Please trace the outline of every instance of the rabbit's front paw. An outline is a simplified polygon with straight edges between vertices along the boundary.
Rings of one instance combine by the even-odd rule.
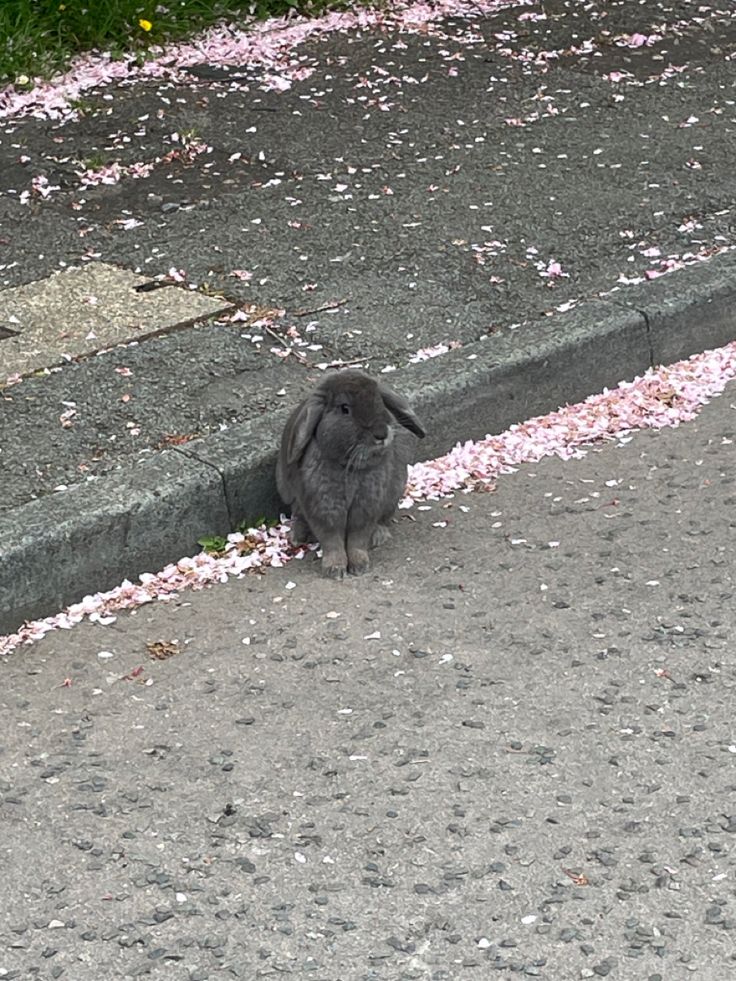
[[[338,580],[342,580],[346,575],[348,567],[345,559],[334,558],[329,560],[323,557],[322,564],[322,574],[327,578]]]
[[[339,580],[343,579],[346,574],[348,567],[348,559],[345,548],[341,540],[335,536],[323,535],[328,540],[321,542],[323,554],[322,563],[322,572],[325,577]]]
[[[348,570],[351,574],[356,576],[365,574],[368,570],[370,566],[370,561],[367,551],[360,549],[356,549],[349,552]]]

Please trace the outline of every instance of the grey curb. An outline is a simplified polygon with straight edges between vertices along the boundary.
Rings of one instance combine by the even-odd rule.
[[[89,593],[104,590],[197,551],[197,539],[206,534],[224,534],[242,520],[276,516],[280,508],[273,477],[277,441],[287,413],[287,409],[176,449],[163,451],[130,469],[29,503],[0,518],[0,633],[11,632],[25,620],[49,615]],[[500,333],[435,359],[390,373],[387,380],[411,400],[430,432],[420,448],[426,459],[448,450],[458,441],[503,431],[514,423],[576,401],[645,371],[649,366],[670,362],[736,340],[736,255],[730,253],[640,286],[610,295],[606,300],[587,302],[567,312]]]
[[[126,578],[134,579],[143,572],[155,571],[189,551],[205,529],[223,532],[229,526],[221,479],[215,470],[167,449],[131,469],[29,503],[0,519],[0,633],[14,630],[25,620],[48,615],[90,593],[110,588]]]

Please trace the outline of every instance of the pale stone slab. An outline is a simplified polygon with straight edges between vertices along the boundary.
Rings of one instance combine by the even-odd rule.
[[[188,325],[199,319],[224,312],[232,306],[227,301],[173,285],[139,293],[136,288],[151,282],[150,278],[104,263],[91,263],[84,266],[62,270],[45,279],[22,286],[0,291],[0,382],[15,374],[23,375],[73,359],[89,356],[118,344],[142,339]]]

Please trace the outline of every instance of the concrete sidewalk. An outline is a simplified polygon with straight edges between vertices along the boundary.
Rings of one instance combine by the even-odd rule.
[[[663,362],[736,338],[733,301],[734,75],[736,24],[732,4],[719,0],[702,13],[690,2],[642,5],[632,0],[618,5],[512,4],[486,16],[465,16],[434,24],[324,36],[291,53],[305,75],[286,91],[263,91],[264,71],[249,65],[225,74],[219,65],[200,65],[190,87],[150,83],[107,90],[83,100],[73,121],[9,120],[0,129],[1,354],[7,350],[8,374],[49,367],[1,391],[0,631],[194,550],[198,538],[277,510],[270,465],[283,414],[332,362],[361,362],[373,371],[393,368],[392,382],[415,399],[432,429],[427,454],[578,398]],[[101,288],[65,292],[49,275],[63,267],[102,268]],[[431,361],[420,361],[441,346],[455,348]],[[147,290],[174,269],[167,289]],[[691,261],[694,268],[654,278]]]

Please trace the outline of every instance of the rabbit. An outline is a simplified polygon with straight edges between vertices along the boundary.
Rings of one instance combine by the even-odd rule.
[[[426,436],[423,426],[402,397],[357,368],[331,372],[289,416],[283,432],[276,470],[277,490],[292,512],[291,542],[296,545],[318,540],[323,550],[322,571],[329,578],[342,579],[346,573],[361,575],[370,567],[368,550],[391,538],[388,526],[405,489],[408,464],[413,454],[415,438]]]

